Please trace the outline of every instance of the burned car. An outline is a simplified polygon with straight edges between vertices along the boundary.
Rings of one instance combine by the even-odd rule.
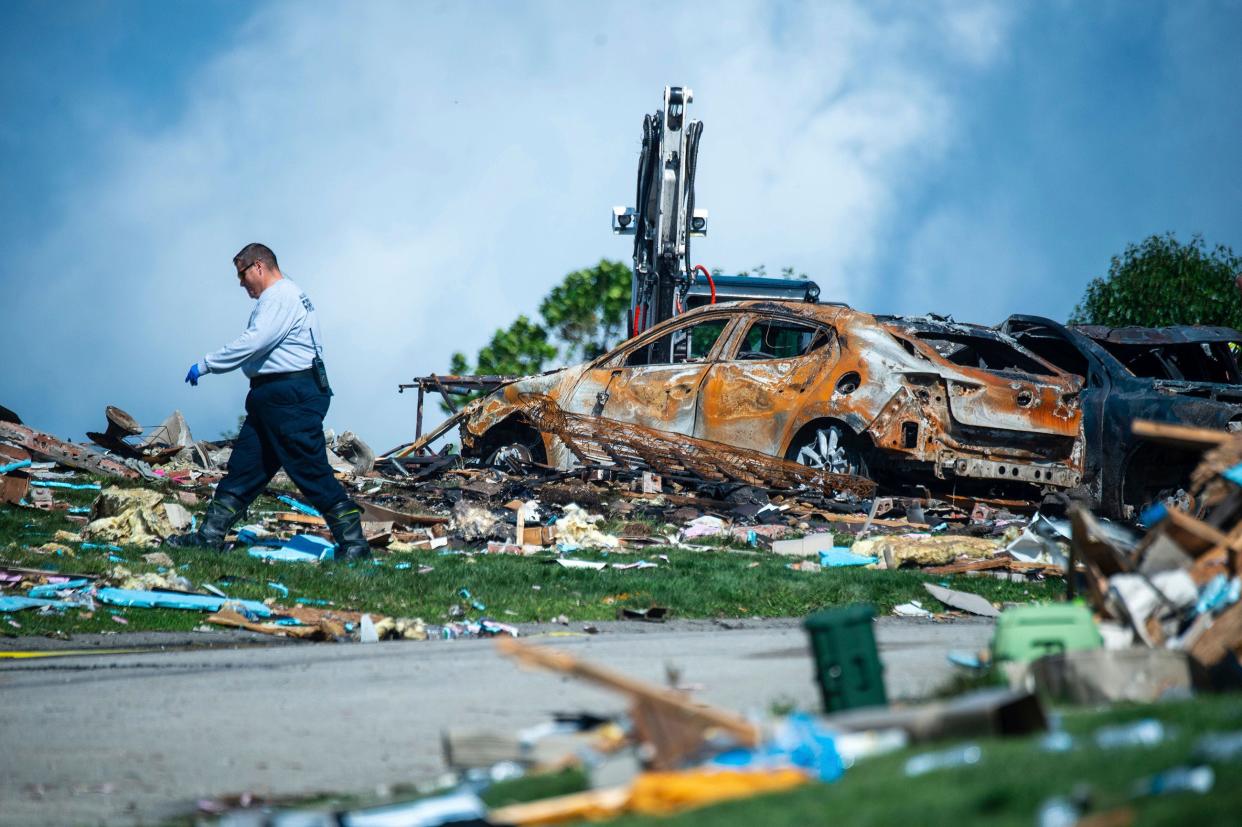
[[[578,461],[553,433],[537,430],[523,412],[533,400],[550,400],[567,413],[628,423],[754,451],[841,474],[856,474],[903,483],[942,480],[966,492],[1073,488],[1082,478],[1080,378],[1053,366],[994,329],[929,317],[878,317],[840,305],[766,301],[748,301],[702,307],[658,325],[591,362],[516,381],[472,403],[462,422],[463,454],[486,459],[508,452],[568,469]]]
[[[1131,423],[1135,418],[1228,430],[1242,430],[1242,379],[1234,353],[1242,333],[1230,328],[1189,326],[1162,328],[1069,326],[1038,316],[1014,315],[999,327],[1029,350],[1062,369],[1084,379],[1081,401],[1085,447],[1083,484],[1106,516],[1122,516],[1159,496],[1175,493],[1201,458],[1200,453],[1147,442],[1132,435]]]

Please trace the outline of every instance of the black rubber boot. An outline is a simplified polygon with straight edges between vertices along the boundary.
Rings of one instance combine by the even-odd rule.
[[[362,510],[350,500],[346,500],[323,514],[337,546],[334,560],[356,560],[369,558],[371,554],[370,548],[364,536],[361,525]]]
[[[167,538],[163,544],[175,548],[195,547],[210,548],[221,551],[225,550],[225,537],[231,528],[245,512],[245,505],[238,499],[228,494],[217,494],[210,503],[196,531]]]

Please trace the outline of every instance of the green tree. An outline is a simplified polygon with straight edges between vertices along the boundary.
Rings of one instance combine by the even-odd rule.
[[[630,268],[619,262],[601,259],[594,267],[569,273],[545,298],[539,308],[545,323],[564,345],[561,356],[564,361],[589,360],[605,352],[622,339],[627,331],[632,275]]]
[[[451,356],[450,373],[456,375],[527,375],[540,372],[548,362],[558,357],[565,362],[594,358],[615,344],[626,335],[630,294],[631,270],[620,262],[602,260],[593,267],[569,273],[544,299],[540,305],[541,325],[521,315],[507,328],[497,330],[488,344],[479,350],[473,366],[463,352]],[[474,396],[454,396],[454,402],[460,405]],[[447,413],[449,406],[442,402],[440,407]],[[561,348],[552,342],[553,332]]]
[[[531,321],[526,315],[521,315],[508,327],[495,331],[490,341],[479,350],[475,363],[472,367],[466,356],[458,351],[451,356],[450,373],[454,375],[527,375],[540,372],[546,362],[557,355],[557,348],[548,341],[549,335],[545,327]],[[454,401],[459,405],[474,397],[454,396]],[[445,412],[451,410],[443,400],[440,405]]]
[[[772,277],[776,278],[804,280],[809,278],[806,273],[798,273],[793,266],[785,266],[780,269],[779,275]],[[761,263],[748,270],[739,271],[736,275],[762,278],[769,277],[766,268],[766,264]],[[723,271],[718,268],[712,270],[713,276],[723,275]]]
[[[1171,232],[1161,236],[1153,235],[1139,244],[1128,245],[1122,255],[1113,257],[1107,275],[1090,282],[1082,301],[1074,308],[1070,323],[1112,326],[1164,326],[1186,324],[1220,325],[1242,329],[1242,301],[1234,281],[1242,270],[1242,262],[1228,246],[1218,245],[1209,251],[1200,235],[1195,234],[1187,244],[1180,244]]]

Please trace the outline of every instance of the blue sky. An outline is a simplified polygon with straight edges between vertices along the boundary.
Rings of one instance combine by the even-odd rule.
[[[241,331],[251,304],[231,276],[231,255],[247,241],[266,241],[320,309],[336,397],[327,422],[387,449],[413,433],[413,398],[395,393],[397,382],[446,367],[454,349],[470,353],[519,312],[530,312],[564,273],[629,250],[607,230],[610,207],[631,200],[641,116],[657,107],[665,83],[694,88],[692,115],[705,121],[697,202],[712,211],[711,235],[693,248],[700,262],[727,270],[790,266],[819,280],[825,295],[874,312],[938,312],[989,323],[1019,310],[1065,318],[1092,277],[1129,243],[1166,230],[1242,249],[1242,98],[1242,5],[1238,2],[640,3],[617,6],[563,2],[360,3],[114,2],[8,3],[0,5],[0,273],[8,354],[0,363],[0,401],[38,427],[73,439],[103,424],[103,406],[115,403],[150,424],[179,407],[201,438],[233,425],[247,390],[241,376],[209,377],[195,390],[180,382],[189,363]]]

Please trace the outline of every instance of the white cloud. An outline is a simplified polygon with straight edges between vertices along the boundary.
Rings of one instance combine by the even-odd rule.
[[[74,434],[101,424],[104,404],[118,404],[150,423],[178,406],[206,438],[233,424],[246,389],[240,376],[209,377],[193,391],[180,383],[186,365],[239,332],[250,304],[231,276],[230,258],[246,241],[265,241],[317,303],[325,329],[328,365],[337,393],[328,424],[356,430],[382,450],[412,434],[413,398],[394,393],[397,382],[446,367],[452,350],[471,352],[519,312],[533,313],[541,297],[564,273],[606,257],[626,259],[628,244],[608,234],[608,208],[631,199],[642,114],[656,109],[665,83],[683,83],[696,89],[692,114],[705,122],[697,201],[712,211],[711,237],[695,243],[696,258],[724,269],[791,265],[818,278],[827,296],[859,297],[852,280],[868,273],[884,223],[954,139],[954,78],[987,67],[1007,34],[1008,18],[986,5],[954,5],[899,17],[876,15],[867,3],[770,7],[768,3],[631,5],[613,12],[593,4],[371,4],[290,3],[266,6],[186,84],[183,116],[165,129],[104,134],[109,162],[74,187],[62,221],[34,246],[15,272],[55,273],[55,278],[18,283],[21,333],[33,337],[60,308],[80,322],[56,327],[38,375],[5,376],[30,422]]]
[[[1014,312],[1059,316],[1064,297],[1048,289],[1055,276],[1046,255],[1020,227],[1024,217],[1000,198],[964,206],[934,208],[919,224],[909,242],[902,264],[902,291],[887,297],[885,312],[920,314],[927,312],[952,313],[960,321],[995,325]]]

